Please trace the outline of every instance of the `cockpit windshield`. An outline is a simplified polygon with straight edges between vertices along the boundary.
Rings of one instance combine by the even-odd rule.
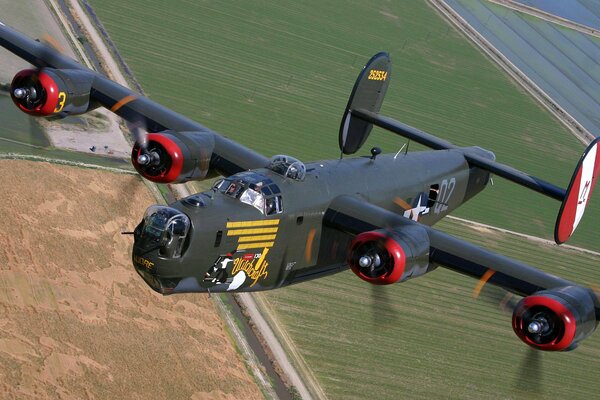
[[[247,188],[249,189],[244,190],[239,199],[243,203],[251,205],[263,213],[265,201],[263,194],[251,188]]]
[[[181,252],[190,227],[190,222],[188,217],[180,211],[170,207],[158,205],[155,205],[148,208],[144,216],[141,237],[148,239],[160,246],[160,255],[170,258],[177,258],[181,256]]]
[[[280,189],[272,180],[261,174],[251,171],[236,174],[221,180],[217,181],[213,187],[215,191],[236,199],[255,208],[260,212],[266,215],[270,215],[283,212],[282,202]]]
[[[292,157],[285,155],[277,155],[272,157],[270,162],[268,168],[274,172],[287,178],[295,180],[300,181],[304,180],[306,173],[306,168],[304,164],[300,161]]]

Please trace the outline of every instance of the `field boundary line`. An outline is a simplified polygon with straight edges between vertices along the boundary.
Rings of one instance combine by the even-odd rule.
[[[91,169],[95,169],[131,175],[139,175],[136,171],[113,167],[108,167],[100,165],[68,160],[32,155],[13,153],[0,153],[0,159],[8,159],[21,160],[36,161],[47,162],[55,164],[73,166],[86,168]]]
[[[593,135],[556,102],[484,37],[450,6],[443,0],[428,0],[428,3],[443,16],[456,28],[462,33],[496,64],[509,75],[509,77],[525,90],[541,105],[553,115],[579,140],[586,145],[596,138]]]
[[[24,142],[16,140],[3,137],[0,137],[0,140],[12,143],[29,147],[39,149],[45,149],[45,147],[36,145],[29,143]]]
[[[519,3],[513,0],[488,0],[488,1],[514,10],[518,12],[524,13],[564,27],[578,31],[582,33],[600,38],[600,31],[591,27],[545,11],[538,8]]]
[[[566,249],[582,253],[598,256],[600,256],[600,252],[570,245],[557,245],[554,241],[506,229],[462,218],[453,216],[447,216],[446,219],[456,221],[464,225],[469,225],[492,230],[526,239],[530,241],[554,247]]]

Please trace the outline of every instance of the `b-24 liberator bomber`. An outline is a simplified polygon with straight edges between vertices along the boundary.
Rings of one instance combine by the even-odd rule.
[[[525,297],[514,308],[512,326],[519,338],[533,348],[552,351],[570,350],[595,331],[600,317],[600,302],[592,290],[436,230],[431,226],[484,189],[494,174],[562,202],[555,227],[555,242],[564,243],[571,237],[583,215],[600,171],[599,138],[586,148],[566,190],[495,161],[494,153],[478,147],[460,147],[379,114],[392,74],[389,55],[381,52],[370,59],[358,76],[341,121],[339,144],[342,154],[352,155],[361,148],[374,125],[427,146],[434,151],[383,153],[376,147],[366,156],[305,163],[288,155],[276,155],[270,159],[146,98],[46,46],[0,23],[0,44],[36,67],[17,73],[10,88],[13,101],[25,114],[53,118],[81,114],[102,106],[137,126],[131,161],[141,176],[156,183],[179,183],[222,176],[211,189],[168,204],[150,206],[134,231],[133,266],[151,288],[164,295],[191,292],[236,292],[270,290],[330,275],[350,268],[359,278],[373,285],[395,284],[424,275],[440,265]]]

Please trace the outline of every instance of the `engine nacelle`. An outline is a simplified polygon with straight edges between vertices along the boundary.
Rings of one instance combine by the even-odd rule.
[[[181,183],[193,180],[200,180],[209,177],[209,169],[214,147],[214,137],[211,133],[188,132],[175,133],[167,131],[163,133],[151,133],[147,135],[145,149],[138,142],[133,146],[131,159],[134,167],[146,179],[159,183]]]
[[[380,230],[365,232],[356,236],[350,245],[347,261],[353,272],[362,279],[373,284],[390,284],[404,281],[411,278],[423,275],[434,268],[429,263],[429,251],[430,243],[426,230],[419,226],[406,226],[392,230]]]
[[[23,70],[16,74],[11,84],[11,97],[16,106],[25,113],[36,116],[56,116],[63,117],[69,115],[75,115],[82,114],[99,106],[90,102],[90,97],[93,75],[83,70],[63,70],[47,68]]]
[[[578,286],[568,286],[556,289],[537,292],[530,296],[526,297],[519,302],[513,313],[512,325],[515,332],[522,341],[535,348],[547,351],[561,351],[574,349],[578,342],[586,338],[595,331],[598,324],[596,319],[594,293],[589,289]]]

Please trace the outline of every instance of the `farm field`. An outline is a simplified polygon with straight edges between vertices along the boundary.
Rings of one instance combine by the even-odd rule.
[[[561,17],[593,28],[600,29],[600,4],[593,0],[569,0],[558,2],[550,2],[542,0],[517,0],[518,2],[544,11]]]
[[[597,115],[600,108],[600,69],[595,68],[600,62],[600,39],[587,34],[563,27],[556,24],[485,1],[448,0],[448,4],[453,8],[515,65],[592,134],[598,137],[600,130],[600,122]]]
[[[485,286],[480,299],[474,300],[471,296],[477,281],[441,268],[425,276],[402,284],[376,287],[360,280],[351,271],[279,290],[261,293],[331,399],[350,399],[373,398],[373,392],[381,399],[411,398],[501,399],[580,398],[594,397],[600,389],[600,383],[596,377],[600,361],[600,337],[596,334],[585,341],[572,353],[538,353],[530,365],[540,369],[526,370],[524,360],[533,353],[512,331],[510,314],[502,312],[497,305],[502,294],[494,304],[483,299],[501,291],[491,286]],[[501,233],[477,230],[459,223],[441,222],[440,227],[447,232],[581,283],[599,284],[598,256],[586,255],[552,246],[542,246]]]
[[[153,99],[201,122],[211,128],[266,154],[289,153],[306,161],[338,157],[337,136],[340,119],[355,78],[361,67],[372,54],[384,49],[390,52],[394,63],[393,79],[381,112],[461,145],[477,145],[493,150],[499,160],[565,187],[584,146],[511,82],[460,35],[453,30],[424,2],[396,2],[354,3],[351,7],[319,2],[305,3],[284,2],[252,4],[237,2],[220,3],[171,0],[168,8],[163,2],[134,0],[128,2],[95,0],[90,2],[144,89]],[[457,212],[459,216],[547,238],[552,236],[558,203],[496,178],[494,187]],[[594,228],[600,224],[600,202],[594,200],[572,243],[600,250],[600,245],[593,237]],[[375,131],[363,149],[363,155],[374,144],[388,152],[396,152],[405,141],[389,133]]]

